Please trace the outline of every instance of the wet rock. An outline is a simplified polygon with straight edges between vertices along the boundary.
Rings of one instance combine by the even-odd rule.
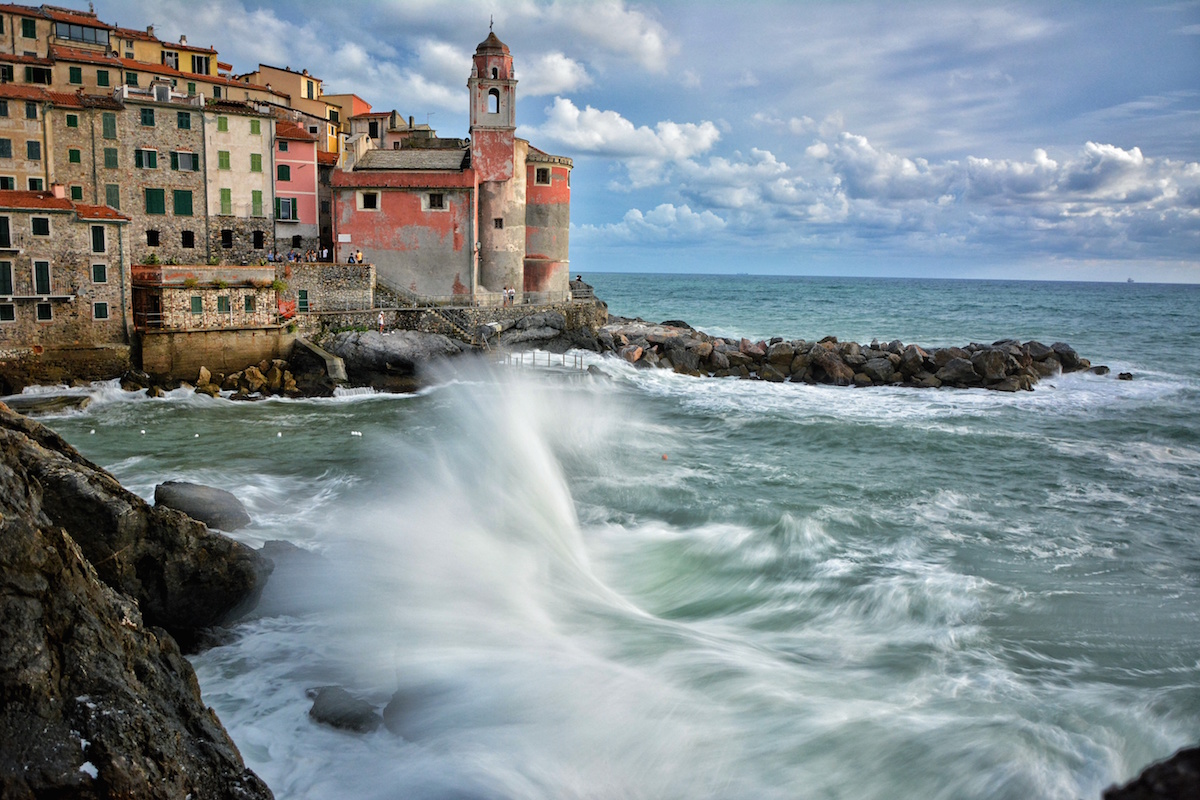
[[[1111,371],[1109,367],[1102,365],[1091,367],[1089,371],[1093,374],[1101,376],[1108,375]]]
[[[1123,372],[1118,374],[1117,379],[1124,381],[1129,381],[1133,380],[1133,374],[1128,372]]]
[[[314,701],[308,715],[316,721],[340,729],[363,733],[373,732],[383,724],[383,718],[370,703],[360,699],[339,686],[327,686],[309,690],[308,697]]]
[[[358,385],[370,385],[382,388],[403,388],[403,381],[394,381],[393,378],[414,378],[435,365],[457,357],[470,350],[469,346],[439,334],[410,331],[392,331],[386,336],[374,331],[349,331],[338,333],[323,345],[325,350],[343,359],[351,381]]]
[[[1149,766],[1134,780],[1122,786],[1111,786],[1103,792],[1102,800],[1177,800],[1200,797],[1200,746],[1180,750],[1168,759]]]
[[[243,504],[230,492],[214,487],[179,481],[168,481],[156,486],[154,496],[156,505],[175,509],[217,530],[232,531],[248,525],[252,521]]]
[[[864,363],[861,370],[863,374],[869,377],[872,383],[879,384],[884,384],[891,381],[894,373],[892,362],[886,358],[873,358]]]
[[[1070,345],[1061,342],[1057,342],[1050,346],[1061,364],[1063,372],[1072,372],[1083,368],[1077,353]]]
[[[57,413],[70,410],[82,410],[91,404],[91,396],[84,394],[63,395],[41,394],[17,395],[3,398],[3,402],[15,411],[28,415],[39,415]]]
[[[1017,368],[1016,360],[1004,350],[997,348],[991,348],[975,352],[970,359],[975,371],[988,383],[992,383],[1003,380],[1013,370]]]
[[[809,353],[810,365],[823,373],[825,381],[837,385],[847,386],[853,384],[855,372],[834,352],[823,348],[815,348]],[[817,375],[818,381],[822,378]]]
[[[761,369],[759,376],[762,380],[770,382],[784,382],[788,376],[778,368],[772,364],[765,364]]]
[[[977,374],[971,361],[965,358],[951,358],[936,374],[936,378],[944,384],[968,387],[982,385],[983,381],[982,377]]]

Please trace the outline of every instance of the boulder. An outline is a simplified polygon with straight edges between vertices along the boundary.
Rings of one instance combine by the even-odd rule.
[[[643,355],[643,348],[635,345],[627,345],[622,347],[618,351],[618,355],[623,359],[631,363],[636,363]]]
[[[935,366],[939,368],[945,367],[950,361],[956,358],[966,359],[970,359],[970,353],[961,348],[953,347],[939,348],[933,351],[932,358]]]
[[[815,348],[809,353],[810,365],[818,369],[824,374],[825,382],[846,386],[852,384],[854,380],[854,372],[835,352],[823,348]]]
[[[308,715],[318,722],[340,729],[363,733],[373,732],[383,724],[383,718],[370,703],[360,699],[339,686],[327,686],[309,690],[308,697],[314,701]]]
[[[261,800],[272,797],[270,790],[244,763],[234,743],[201,697],[194,672],[171,635],[150,621],[164,619],[162,606],[145,596],[136,599],[116,589],[96,571],[101,558],[128,563],[128,553],[135,549],[147,582],[173,580],[156,560],[166,545],[142,541],[157,534],[155,524],[181,523],[173,533],[186,541],[193,580],[185,591],[207,594],[205,558],[223,558],[210,544],[204,527],[171,510],[156,514],[52,433],[0,406],[0,615],[4,619],[0,663],[0,797],[158,798],[205,798]],[[120,551],[97,549],[98,528],[111,535],[113,525],[121,526]],[[122,578],[120,570],[109,570],[110,578]]]
[[[1054,352],[1051,348],[1035,340],[1030,340],[1023,345],[1023,348],[1034,361],[1040,361],[1044,360]]]
[[[951,358],[934,376],[944,385],[963,386],[981,386],[984,380],[977,374],[971,361],[965,358]]]
[[[202,365],[198,372],[198,376],[197,385],[201,385],[211,383],[212,376],[210,370]]]
[[[874,385],[874,382],[870,376],[865,373],[856,373],[854,376],[854,385],[860,387],[865,387]]]
[[[971,360],[975,370],[987,383],[991,383],[1003,380],[1013,370],[1018,366],[1013,358],[1004,350],[996,347],[978,351],[972,355]]]
[[[1118,380],[1127,381],[1133,381],[1133,374],[1128,372],[1122,372],[1117,375]]]
[[[218,397],[221,390],[219,386],[210,382],[208,383],[202,383],[196,386],[193,393],[207,395],[211,397]]]
[[[1034,361],[1031,366],[1034,372],[1041,377],[1053,377],[1061,374],[1062,370],[1061,364],[1056,356],[1053,354],[1043,359]]]
[[[714,349],[708,357],[708,362],[710,367],[715,370],[723,370],[730,368],[730,361],[728,355],[724,352]]]
[[[906,376],[911,376],[916,374],[924,369],[925,359],[929,356],[923,349],[915,345],[909,345],[901,355],[900,372]]]
[[[786,374],[782,372],[774,365],[769,363],[762,366],[758,376],[763,380],[770,382],[784,382],[788,378]]]
[[[766,345],[762,342],[754,343],[747,339],[743,338],[739,345],[739,351],[757,361],[760,360],[766,356]]]
[[[1063,372],[1071,372],[1076,371],[1082,368],[1078,354],[1070,345],[1060,342],[1056,342],[1050,346],[1061,364]]]
[[[886,358],[875,358],[867,361],[862,365],[861,372],[870,378],[871,382],[875,384],[884,384],[891,381],[894,373],[893,365],[890,359]]]
[[[249,366],[243,372],[239,388],[249,393],[263,392],[267,386],[267,381],[261,370],[256,366]]]
[[[147,623],[165,628],[185,647],[190,647],[198,630],[220,624],[255,598],[270,567],[251,548],[213,532],[203,524],[174,509],[152,506],[123,488],[111,475],[94,465],[52,431],[0,405],[0,433],[8,436],[12,457],[20,459],[21,475],[39,488],[40,510],[51,524],[67,529],[103,582],[137,601]]]
[[[987,389],[1004,392],[1016,392],[1022,389],[1022,385],[1021,376],[1013,375],[1004,378],[996,382],[990,383],[987,387]]]
[[[231,493],[223,489],[180,481],[168,481],[156,486],[154,496],[155,504],[180,511],[214,529],[225,531],[233,531],[250,524],[252,520],[242,503]]]
[[[779,369],[788,370],[795,354],[794,349],[789,342],[781,342],[770,345],[766,354],[767,361]]]
[[[1091,367],[1089,371],[1093,374],[1102,376],[1104,375],[1108,375],[1111,371],[1109,367],[1102,365]]]
[[[435,363],[459,356],[466,350],[466,346],[441,334],[412,331],[392,331],[386,336],[373,331],[347,331],[336,334],[323,346],[327,351],[343,359],[349,376],[355,384],[372,384],[377,377],[391,375],[411,377]],[[515,330],[519,333],[531,329],[515,327],[502,334],[501,338]]]

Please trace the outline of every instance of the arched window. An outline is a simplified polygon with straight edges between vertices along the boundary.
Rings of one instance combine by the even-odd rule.
[[[488,95],[488,114],[498,114],[500,110],[500,94],[498,89],[490,89]]]
[[[494,79],[498,79],[498,68],[496,67],[492,67],[491,70],[491,77]]]

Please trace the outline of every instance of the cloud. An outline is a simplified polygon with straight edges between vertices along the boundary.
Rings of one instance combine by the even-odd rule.
[[[614,55],[632,60],[647,70],[658,73],[666,71],[670,57],[678,51],[678,45],[671,41],[664,27],[641,10],[627,8],[624,3],[617,0],[604,0],[590,3],[554,2],[544,9],[534,4],[532,10],[536,17],[528,21],[550,26],[560,26],[567,29],[572,35],[567,37],[597,55],[601,53]]]
[[[523,61],[518,74],[520,94],[524,96],[540,96],[573,91],[590,85],[592,81],[586,70],[581,64],[558,51],[542,55],[527,64]]]
[[[597,226],[585,225],[580,227],[579,232],[586,240],[601,243],[626,242],[662,242],[703,241],[726,227],[726,221],[711,211],[694,212],[688,205],[677,206],[664,202],[646,213],[636,208],[628,211],[619,223]]]

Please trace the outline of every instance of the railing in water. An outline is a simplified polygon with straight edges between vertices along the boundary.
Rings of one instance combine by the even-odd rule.
[[[554,354],[549,352],[525,351],[518,352],[504,352],[497,362],[506,366],[525,367],[538,367],[542,366],[551,367],[556,365],[582,370],[586,369],[583,354],[571,353]]]

